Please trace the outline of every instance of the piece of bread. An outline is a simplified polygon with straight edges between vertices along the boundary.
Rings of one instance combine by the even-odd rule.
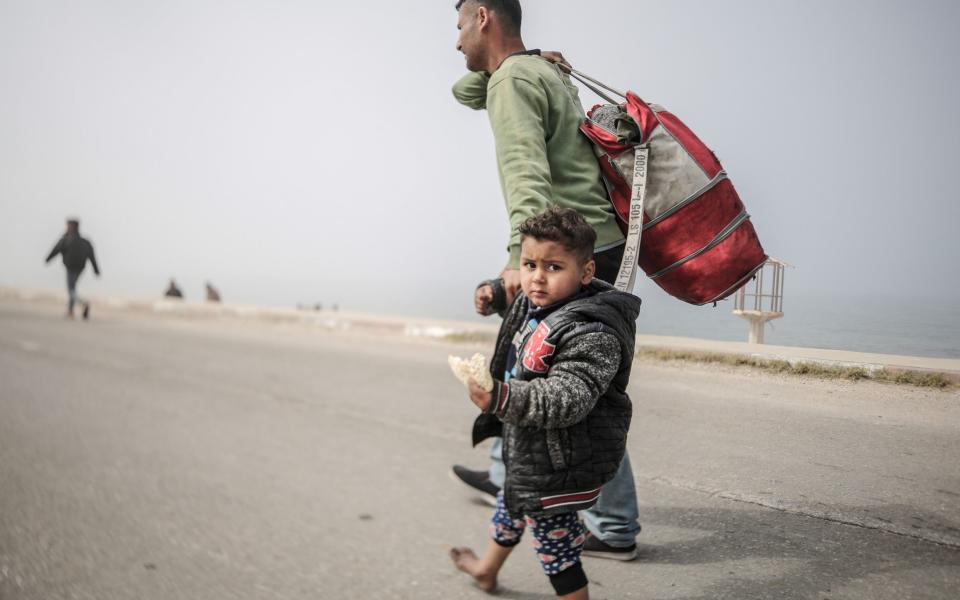
[[[448,356],[448,363],[455,376],[467,387],[469,387],[469,380],[473,379],[486,391],[492,391],[493,387],[493,381],[486,364],[486,359],[482,354],[478,353],[473,355],[470,359],[465,359],[453,356]]]

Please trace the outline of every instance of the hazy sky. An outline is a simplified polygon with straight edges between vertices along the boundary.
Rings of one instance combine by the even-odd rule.
[[[227,301],[286,305],[318,301],[366,310],[465,317],[475,281],[496,274],[504,262],[508,231],[486,115],[458,106],[448,89],[464,71],[463,57],[456,51],[454,0],[429,2],[210,1],[100,1],[0,0],[0,284],[60,290],[63,267],[41,264],[69,215],[77,215],[96,248],[105,276],[81,280],[86,293],[156,297],[174,275],[190,299],[198,299],[205,279],[213,280]],[[579,69],[668,107],[688,123],[719,155],[748,207],[767,251],[797,266],[788,275],[789,293],[957,296],[960,210],[955,175],[960,167],[960,84],[958,72],[960,10],[956,1],[604,1],[526,0],[523,34],[528,47],[562,50]],[[642,294],[658,293],[647,281]]]

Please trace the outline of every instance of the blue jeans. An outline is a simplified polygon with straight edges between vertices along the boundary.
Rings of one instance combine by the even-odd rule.
[[[68,312],[72,315],[76,303],[85,303],[79,296],[76,289],[77,282],[82,272],[67,270],[67,277],[68,301]]]
[[[635,539],[641,530],[635,484],[628,454],[626,453],[614,478],[604,486],[597,503],[591,509],[580,512],[585,524],[590,533],[606,544],[616,547],[626,547],[635,543]],[[502,438],[495,438],[490,450],[491,465],[489,471],[491,482],[502,488],[505,481],[505,469],[502,457]]]

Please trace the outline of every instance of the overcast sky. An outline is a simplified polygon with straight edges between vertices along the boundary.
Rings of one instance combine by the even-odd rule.
[[[284,305],[316,301],[381,312],[467,316],[474,282],[497,273],[504,262],[508,232],[487,117],[455,104],[449,87],[465,70],[456,46],[454,2],[354,2],[210,0],[106,1],[0,0],[0,284],[60,290],[63,267],[41,263],[70,215],[77,215],[98,252],[104,276],[80,282],[90,295],[158,296],[173,275],[190,298],[198,299],[205,279],[213,280],[227,301]],[[789,293],[957,296],[960,216],[956,177],[960,163],[959,4],[952,1],[606,1],[526,0],[523,32],[527,46],[562,50],[579,69],[666,106],[687,122],[720,157],[745,202],[767,251],[797,266],[788,275]],[[647,281],[641,294],[659,293]]]

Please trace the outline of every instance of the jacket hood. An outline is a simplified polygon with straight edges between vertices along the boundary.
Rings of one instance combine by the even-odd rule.
[[[638,316],[642,302],[640,298],[632,294],[618,291],[611,285],[599,279],[595,279],[585,287],[589,295],[572,301],[560,310],[587,314],[591,320],[596,320],[619,331],[631,331],[635,329],[635,322]]]

